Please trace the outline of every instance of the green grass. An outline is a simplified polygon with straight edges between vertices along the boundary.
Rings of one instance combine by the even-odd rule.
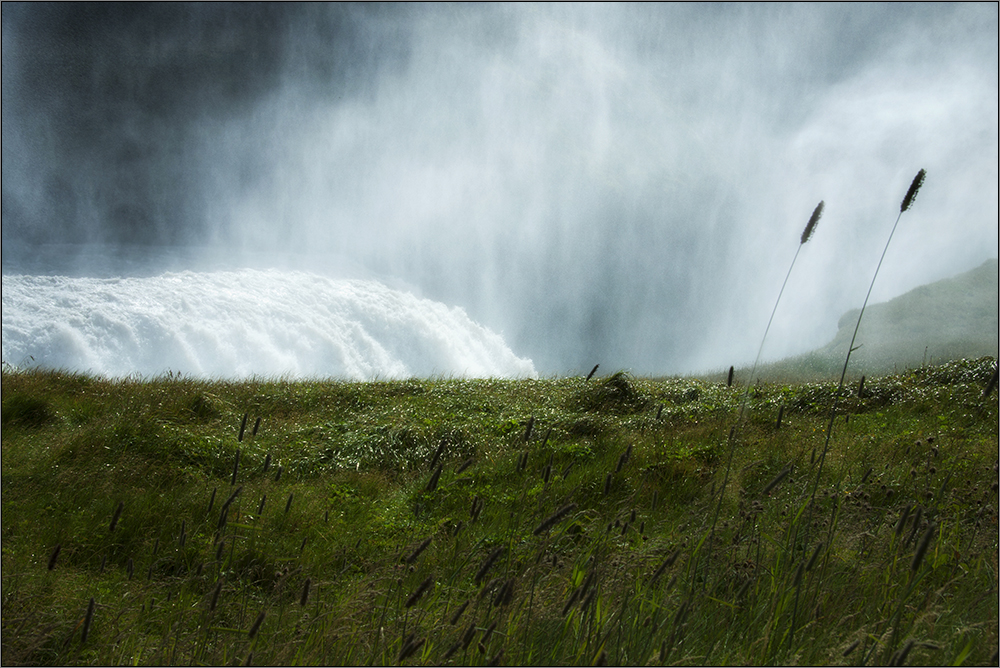
[[[744,387],[694,378],[644,379],[622,374],[593,379],[491,380],[436,379],[362,383],[269,381],[212,382],[175,378],[108,380],[59,372],[4,370],[2,381],[2,663],[7,664],[397,664],[638,664],[994,664],[997,647],[997,399],[981,396],[997,362],[987,357],[867,379],[862,396],[845,388],[815,503],[809,502],[836,382],[766,383],[752,388],[715,534],[709,535]],[[246,413],[246,437],[237,438]]]

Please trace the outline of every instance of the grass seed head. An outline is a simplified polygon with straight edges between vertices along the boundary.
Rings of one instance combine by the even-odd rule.
[[[932,523],[924,533],[917,546],[911,565],[911,571],[917,571],[921,564],[932,540],[936,529]]]
[[[912,504],[906,506],[900,516],[895,528],[895,534],[897,537],[901,535],[905,527],[906,523],[908,519],[913,506]]]
[[[766,495],[780,483],[791,471],[791,465],[785,467],[782,471],[765,486],[761,493],[762,495]]]
[[[462,649],[464,650],[468,648],[475,636],[477,628],[476,623],[472,621],[469,625],[463,635],[462,642]]]
[[[311,583],[311,578],[307,578],[304,583],[302,591],[300,597],[300,606],[304,607],[307,604],[310,591]]]
[[[461,616],[468,607],[471,602],[471,599],[468,599],[463,605],[459,607],[449,620],[449,624],[453,626],[455,625]]]
[[[248,638],[253,639],[256,635],[260,628],[264,620],[266,615],[264,610],[261,610],[248,632]]]
[[[513,597],[514,579],[510,578],[503,583],[498,589],[493,597],[492,604],[494,607],[505,606],[509,604]]]
[[[800,238],[800,245],[805,243],[810,239],[823,212],[825,205],[825,201],[821,201],[815,208]]]
[[[402,662],[408,658],[421,647],[422,647],[426,640],[426,638],[418,640],[413,640],[412,637],[403,645],[397,662]]]
[[[461,641],[457,641],[451,646],[445,654],[442,663],[447,663],[451,656],[457,651],[461,648]]]
[[[494,564],[504,551],[504,547],[496,547],[490,554],[480,567],[476,574],[474,581],[477,586],[480,584]]]
[[[915,643],[914,639],[909,639],[907,643],[894,654],[890,661],[890,665],[895,666],[900,666],[904,665],[907,658]]]
[[[654,573],[650,579],[649,584],[650,585],[654,584],[670,564],[671,560],[669,559],[664,560]]]
[[[211,598],[210,602],[209,611],[215,611],[220,596],[223,583],[223,580],[220,578],[216,585]]]
[[[238,495],[242,492],[243,487],[242,485],[235,489],[227,499],[223,505],[223,509],[228,509],[229,507],[234,501]]]
[[[122,501],[119,501],[110,523],[109,532],[114,532],[123,510],[124,504]],[[213,499],[214,497],[214,491],[213,493]]]
[[[432,540],[432,537],[428,537],[406,558],[405,563],[409,564],[413,564],[423,551],[428,547]]]
[[[924,181],[926,174],[925,169],[920,169],[914,178],[901,204],[900,213],[907,211],[910,207]]]
[[[439,464],[432,474],[424,490],[429,493],[435,491],[439,480],[440,475],[442,471],[442,465]]]
[[[409,608],[413,607],[433,584],[434,580],[433,576],[428,576],[410,596],[405,603],[405,607]]]
[[[81,634],[81,644],[86,643],[93,619],[95,608],[95,599],[91,596],[88,606],[85,617]]]
[[[429,465],[428,470],[433,471],[435,467],[438,463],[441,457],[447,442],[446,438],[442,437],[439,445]]]
[[[484,632],[483,637],[481,641],[481,645],[484,646],[489,640],[498,623],[497,621],[493,621],[487,628]]]
[[[535,536],[539,535],[552,527],[578,506],[575,502],[566,504],[536,527],[533,533]]]

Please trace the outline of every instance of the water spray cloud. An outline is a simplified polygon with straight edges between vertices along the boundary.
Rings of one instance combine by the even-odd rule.
[[[837,215],[828,217],[769,334],[769,349],[776,357],[817,347],[832,338],[839,314],[858,305],[872,259],[858,251],[877,243],[884,193],[904,185],[919,164],[935,173],[935,190],[925,193],[909,239],[898,239],[900,262],[884,267],[877,300],[981,264],[997,245],[997,51],[995,6],[670,5],[262,6],[243,18],[221,7],[136,10],[137,16],[98,17],[61,41],[51,38],[60,16],[4,7],[4,266],[60,238],[103,245],[201,248],[191,266],[275,266],[278,254],[337,277],[347,264],[439,302],[460,306],[547,373],[584,372],[595,364],[647,373],[677,372],[750,361],[780,274],[769,258],[798,234],[802,211],[824,198]],[[82,72],[52,65],[79,62]]]

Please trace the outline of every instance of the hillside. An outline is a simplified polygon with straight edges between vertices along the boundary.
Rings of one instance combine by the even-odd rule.
[[[938,364],[957,359],[998,355],[998,259],[992,259],[969,272],[918,287],[887,302],[868,305],[856,339],[849,370],[854,375],[875,375],[891,373],[928,364]],[[856,308],[843,314],[838,323],[839,331],[829,343],[812,352],[768,365],[763,369],[769,373],[827,377],[840,373],[860,310]]]
[[[997,361],[984,357],[869,380],[863,393],[844,394],[832,442],[823,438],[835,383],[763,384],[753,389],[685,378],[650,380],[617,373],[609,377],[505,380],[423,379],[371,383],[107,379],[40,370],[2,372],[2,614],[0,618],[0,663],[8,665],[890,665],[997,665],[997,404],[991,380]]]

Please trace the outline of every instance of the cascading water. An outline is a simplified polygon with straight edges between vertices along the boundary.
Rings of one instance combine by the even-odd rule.
[[[417,376],[526,377],[536,376],[532,361],[516,357],[498,335],[473,322],[462,309],[420,298],[370,280],[336,280],[309,273],[271,270],[166,273],[155,277],[106,279],[5,275],[2,280],[2,353],[4,361],[17,366],[37,365],[114,376],[174,373],[204,377],[286,376],[293,377],[334,377],[360,380]]]
[[[2,229],[4,361],[16,364],[27,354],[52,364],[120,373],[182,367],[206,374],[528,374],[500,348],[469,334],[498,356],[490,362],[455,343],[460,331],[480,331],[461,318],[427,334],[439,304],[461,308],[545,374],[584,374],[594,365],[652,375],[726,368],[753,360],[785,269],[805,220],[820,199],[828,205],[822,224],[800,259],[770,328],[763,361],[814,350],[835,336],[838,316],[860,304],[888,230],[883,228],[918,167],[929,172],[919,209],[898,234],[872,297],[876,302],[983,264],[997,249],[997,5],[993,3],[550,3],[443,4],[397,3],[2,3]],[[436,301],[404,331],[375,298],[362,328],[386,353],[364,337],[314,319],[342,308],[347,278],[361,277]],[[173,305],[166,272],[194,271],[189,306],[220,298],[198,318]],[[75,321],[40,298],[56,275],[73,276],[61,290],[78,293]],[[330,279],[321,290],[294,272],[259,282],[245,268],[311,272]],[[14,308],[13,293],[30,285],[35,297]],[[92,279],[137,276],[116,283],[129,297]],[[440,340],[453,342],[454,352],[434,352]],[[317,290],[332,300],[328,307],[312,300]],[[288,296],[267,300],[279,284]]]

